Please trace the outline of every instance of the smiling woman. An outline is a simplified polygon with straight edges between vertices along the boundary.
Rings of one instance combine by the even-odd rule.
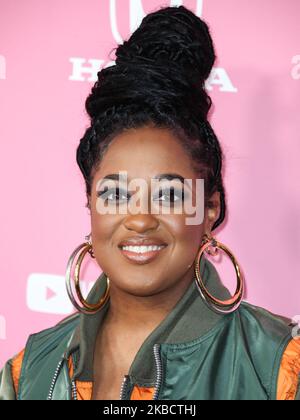
[[[30,336],[24,350],[7,362],[0,376],[0,399],[65,399],[130,400],[275,399],[299,399],[300,342],[292,337],[294,326],[291,321],[243,301],[244,281],[241,269],[233,253],[211,234],[225,220],[226,204],[222,173],[222,149],[207,117],[212,103],[204,87],[215,60],[214,48],[207,24],[184,6],[163,8],[146,16],[141,25],[123,45],[119,45],[116,51],[116,64],[98,72],[98,79],[86,101],[86,106],[91,122],[77,148],[77,161],[85,180],[87,203],[91,219],[91,233],[70,257],[66,277],[69,296],[79,312],[50,329]],[[237,286],[233,298],[224,286],[215,268],[205,255],[214,255],[221,249],[231,258],[237,277]],[[80,290],[80,268],[83,258],[89,254],[103,271],[85,301]],[[72,292],[72,267],[79,251],[74,274],[77,301]],[[188,220],[188,208],[200,213],[203,217]],[[140,187],[138,196],[133,192],[136,184]]]

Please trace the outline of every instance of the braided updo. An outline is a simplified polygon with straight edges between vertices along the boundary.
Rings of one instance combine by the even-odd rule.
[[[223,155],[219,142],[207,118],[212,102],[205,89],[204,84],[210,73],[216,57],[212,40],[207,24],[184,6],[163,8],[146,16],[139,27],[127,41],[117,47],[115,65],[105,68],[98,72],[98,78],[85,102],[86,110],[92,123],[86,131],[77,149],[77,162],[85,180],[87,197],[91,195],[91,187],[94,174],[99,166],[106,150],[113,138],[125,129],[136,128],[151,124],[157,127],[170,129],[179,140],[189,155],[194,168],[205,181],[205,198],[207,207],[209,197],[216,191],[220,192],[221,205],[219,217],[211,228],[214,229],[224,221],[226,207],[224,190],[221,171]]]

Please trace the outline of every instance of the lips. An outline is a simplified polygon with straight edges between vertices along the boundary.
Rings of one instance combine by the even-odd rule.
[[[138,264],[145,264],[151,262],[164,252],[166,246],[164,246],[160,248],[161,249],[142,252],[136,252],[129,250],[123,249],[121,248],[120,250],[123,256],[125,256],[128,260]]]
[[[165,249],[168,245],[163,241],[158,238],[141,238],[133,237],[122,241],[118,246],[123,256],[128,260],[134,263],[139,264],[145,264],[151,262],[164,252]],[[123,247],[127,247],[124,250]],[[152,249],[153,246],[156,249]]]
[[[156,246],[154,245],[161,246],[166,246],[167,244],[162,240],[158,238],[146,238],[136,237],[132,237],[121,241],[118,246],[120,248],[124,246],[152,246],[150,245]]]

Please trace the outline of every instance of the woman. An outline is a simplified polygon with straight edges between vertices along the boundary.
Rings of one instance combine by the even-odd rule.
[[[116,64],[99,72],[97,81],[86,101],[86,109],[92,121],[77,149],[77,161],[86,182],[87,205],[91,216],[91,236],[71,254],[66,275],[69,296],[79,311],[54,327],[30,336],[24,350],[7,362],[0,376],[0,399],[167,399],[171,400],[230,399],[300,399],[298,376],[300,372],[300,341],[293,338],[294,327],[290,321],[242,301],[244,285],[240,268],[232,253],[212,236],[212,231],[222,223],[226,214],[225,195],[221,171],[223,155],[219,142],[207,119],[211,101],[203,86],[215,61],[214,47],[207,25],[185,7],[166,7],[146,16],[141,25],[123,45],[117,46]],[[211,262],[204,256],[213,255],[221,248],[226,252],[235,266],[238,283],[235,295],[231,297]],[[81,260],[88,254],[97,261],[103,272],[85,302],[79,288]],[[187,223],[187,212],[174,211],[187,200],[194,202],[203,197],[204,216],[199,223]],[[135,204],[133,190],[127,189],[127,181],[143,180],[140,197],[143,202],[152,203],[151,211],[141,212],[131,211]],[[70,282],[72,266],[80,250],[75,271],[76,292],[81,305],[74,298]],[[194,185],[204,178],[204,197]],[[191,180],[192,189],[183,188],[185,180]],[[173,211],[163,214],[164,207]],[[152,180],[159,182],[152,187]]]

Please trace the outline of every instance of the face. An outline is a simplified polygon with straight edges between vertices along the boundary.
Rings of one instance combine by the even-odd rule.
[[[193,170],[189,157],[172,132],[168,130],[149,126],[141,128],[127,130],[116,136],[108,148],[98,169],[94,174],[91,193],[89,198],[91,215],[91,232],[94,255],[99,265],[109,278],[112,287],[135,296],[152,296],[166,291],[171,288],[178,287],[185,282],[191,281],[194,277],[194,263],[203,235],[213,224],[218,215],[208,220],[208,214],[206,209],[204,223],[197,225],[188,225],[186,221],[187,213],[175,214],[171,207],[171,214],[164,214],[160,211],[151,211],[134,214],[130,209],[125,187],[133,179],[143,179],[149,190],[143,189],[139,190],[140,198],[149,204],[149,210],[151,201],[155,202],[154,208],[158,210],[162,208],[165,202],[176,200],[180,195],[163,195],[163,189],[173,187],[175,191],[182,191],[183,185],[178,179],[173,181],[167,180],[160,181],[159,187],[151,187],[151,179],[161,174],[177,174],[186,179],[191,179],[193,187],[198,175]],[[145,239],[165,245],[160,251],[150,251],[146,254],[152,258],[145,261],[135,261],[128,257],[137,254],[120,250],[120,244],[128,239]],[[106,190],[107,206],[114,204],[123,211],[112,214],[104,214],[99,212],[99,205],[105,194],[101,197],[98,193]],[[117,190],[112,191],[112,181],[103,179],[110,174],[119,174],[120,171],[126,171],[127,177],[127,183],[123,181],[113,181]],[[194,205],[195,203],[194,190],[192,193]],[[132,191],[128,188],[129,198]]]

